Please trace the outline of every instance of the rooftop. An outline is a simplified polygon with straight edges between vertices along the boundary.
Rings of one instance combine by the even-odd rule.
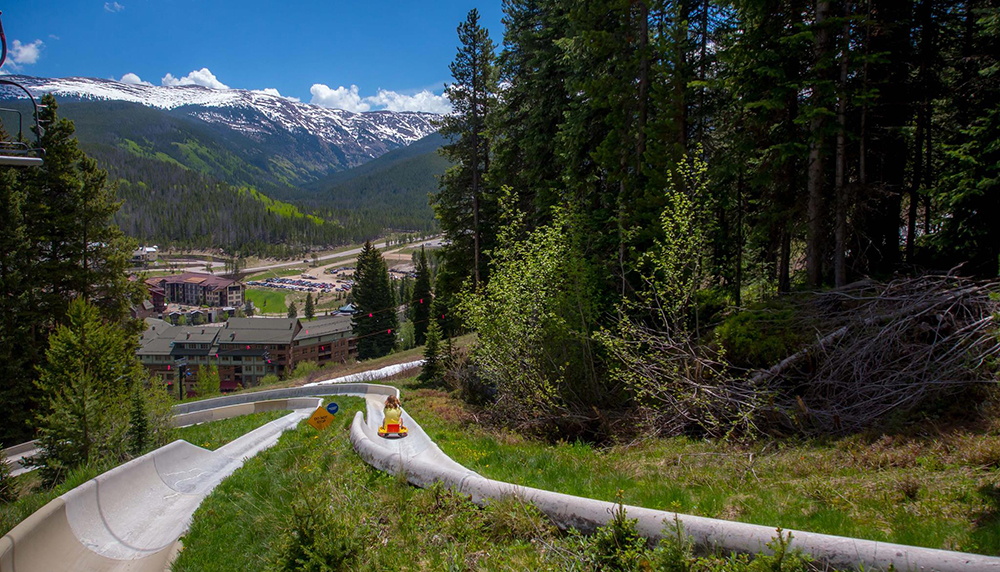
[[[151,278],[147,280],[147,284],[158,286],[162,284],[196,284],[205,287],[209,287],[213,289],[220,289],[239,284],[238,281],[223,277],[210,274],[187,272],[188,273]]]
[[[352,318],[349,316],[335,316],[323,317],[303,324],[302,330],[295,337],[296,341],[305,339],[318,337],[334,333],[347,332],[352,331]]]
[[[238,318],[234,317],[227,320],[226,329],[247,330],[277,330],[294,331],[299,320],[295,318]]]

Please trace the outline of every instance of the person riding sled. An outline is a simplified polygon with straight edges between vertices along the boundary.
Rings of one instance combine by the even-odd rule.
[[[402,410],[400,401],[396,396],[392,395],[386,399],[383,412],[384,416],[383,424],[378,431],[379,436],[384,437],[394,436],[405,437],[408,431],[406,427],[402,425],[401,420]]]

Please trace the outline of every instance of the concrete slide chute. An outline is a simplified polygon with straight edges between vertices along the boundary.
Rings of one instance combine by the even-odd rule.
[[[291,413],[254,430],[212,452],[179,440],[130,461],[90,480],[55,499],[23,521],[0,540],[0,572],[111,571],[162,571],[168,566],[177,549],[177,540],[185,531],[195,510],[216,485],[242,465],[244,461],[277,442],[282,432],[295,426],[322,402],[316,397],[273,400],[221,408],[200,408],[202,420],[187,418],[192,423],[266,410],[293,409]],[[189,424],[181,414],[174,424]]]
[[[179,440],[97,477],[45,505],[0,540],[0,572],[111,571],[163,571],[177,551],[177,539],[186,530],[193,512],[208,493],[248,458],[277,442],[282,432],[307,417],[318,404],[316,396],[351,395],[366,399],[366,415],[359,411],[351,422],[350,439],[359,456],[377,469],[404,476],[411,484],[424,487],[439,483],[480,503],[511,496],[533,503],[559,526],[589,532],[611,519],[612,503],[531,488],[485,478],[450,459],[404,410],[403,420],[410,434],[401,440],[377,437],[386,396],[399,394],[396,388],[383,385],[344,382],[238,394],[174,406],[174,425],[181,426],[260,411],[292,409],[292,413],[261,427],[212,452]],[[797,531],[791,545],[834,567],[911,571],[935,570],[941,572],[977,571],[1000,572],[1000,558]],[[640,532],[648,538],[661,539],[665,528],[677,521],[699,547],[750,553],[762,551],[775,535],[775,528],[627,506],[628,518],[637,519]]]

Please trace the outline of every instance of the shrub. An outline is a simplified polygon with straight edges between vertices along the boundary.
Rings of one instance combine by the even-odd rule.
[[[297,364],[291,375],[291,378],[301,378],[306,377],[320,369],[317,363],[312,361],[302,361]]]
[[[218,369],[215,365],[199,366],[195,390],[199,397],[204,397],[219,394],[221,384]]]
[[[6,458],[0,456],[0,504],[10,503],[17,499],[19,491],[17,482],[12,474],[12,469]]]
[[[589,541],[586,552],[586,560],[595,570],[615,572],[630,572],[635,570],[648,569],[650,565],[646,540],[637,531],[637,520],[628,519],[619,493],[619,501],[612,514],[612,519],[605,526],[599,527]]]
[[[716,329],[717,340],[725,349],[727,358],[734,366],[750,368],[764,368],[772,365],[796,351],[803,341],[800,335],[793,326],[794,313],[788,309],[765,309],[742,311],[729,317]]]
[[[362,550],[361,536],[357,526],[334,516],[333,512],[326,502],[321,499],[310,499],[293,501],[291,522],[282,537],[278,551],[278,555],[269,569],[274,572],[333,572],[351,570]]]
[[[262,378],[261,383],[262,386],[267,386],[277,384],[280,380],[278,376],[274,374],[267,374]]]

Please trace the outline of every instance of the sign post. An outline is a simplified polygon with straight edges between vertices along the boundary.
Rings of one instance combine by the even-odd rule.
[[[334,414],[322,407],[318,407],[307,420],[307,423],[314,427],[316,429],[321,431],[331,425],[334,419]]]

